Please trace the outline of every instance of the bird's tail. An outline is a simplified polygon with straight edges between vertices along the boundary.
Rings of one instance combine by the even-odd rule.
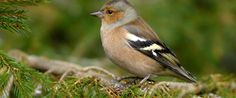
[[[197,81],[195,77],[189,72],[182,67],[180,67],[178,71],[179,72],[177,76],[178,77],[189,82],[196,83]]]

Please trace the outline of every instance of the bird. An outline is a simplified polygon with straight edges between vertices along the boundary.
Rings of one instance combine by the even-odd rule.
[[[197,82],[195,77],[182,66],[177,58],[176,54],[161,41],[157,34],[145,21],[138,13],[133,6],[128,0],[108,0],[102,7],[101,9],[95,12],[91,13],[91,15],[100,18],[101,22],[100,34],[101,38],[102,45],[104,49],[106,56],[115,64],[119,66],[125,70],[139,77],[143,77],[142,78],[141,84],[150,78],[156,76],[169,76],[176,77],[180,79],[187,81],[185,82],[195,83]]]

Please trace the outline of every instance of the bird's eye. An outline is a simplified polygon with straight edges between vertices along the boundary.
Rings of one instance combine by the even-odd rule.
[[[107,10],[107,14],[111,14],[109,15],[113,14],[113,11],[112,10]]]

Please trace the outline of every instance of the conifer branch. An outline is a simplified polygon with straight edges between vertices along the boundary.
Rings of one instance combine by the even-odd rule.
[[[17,34],[26,35],[30,30],[27,23],[27,19],[26,12],[24,8],[26,6],[36,5],[37,4],[41,2],[45,2],[47,0],[4,0],[0,1],[0,31],[5,31],[12,32]]]
[[[50,0],[4,0],[0,1],[1,6],[22,6],[20,7],[24,6],[35,5],[39,3],[48,1]]]
[[[36,84],[48,85],[48,84],[50,80],[46,78],[43,74],[36,71],[28,67],[23,64],[19,63],[12,58],[7,55],[1,51],[0,52],[0,75],[1,81],[0,86],[0,96],[8,96],[8,95],[10,91],[13,92],[14,95],[18,97],[27,97],[32,96],[33,91],[36,86]]]

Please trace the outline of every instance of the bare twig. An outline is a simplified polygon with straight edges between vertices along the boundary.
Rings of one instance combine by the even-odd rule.
[[[116,76],[112,73],[100,67],[96,66],[90,66],[83,69],[87,71],[88,70],[97,70],[102,72],[110,76],[115,79],[117,79],[117,76]]]
[[[64,78],[68,75],[70,71],[68,70],[66,71],[62,74],[62,75],[59,80],[59,82],[63,81]]]

